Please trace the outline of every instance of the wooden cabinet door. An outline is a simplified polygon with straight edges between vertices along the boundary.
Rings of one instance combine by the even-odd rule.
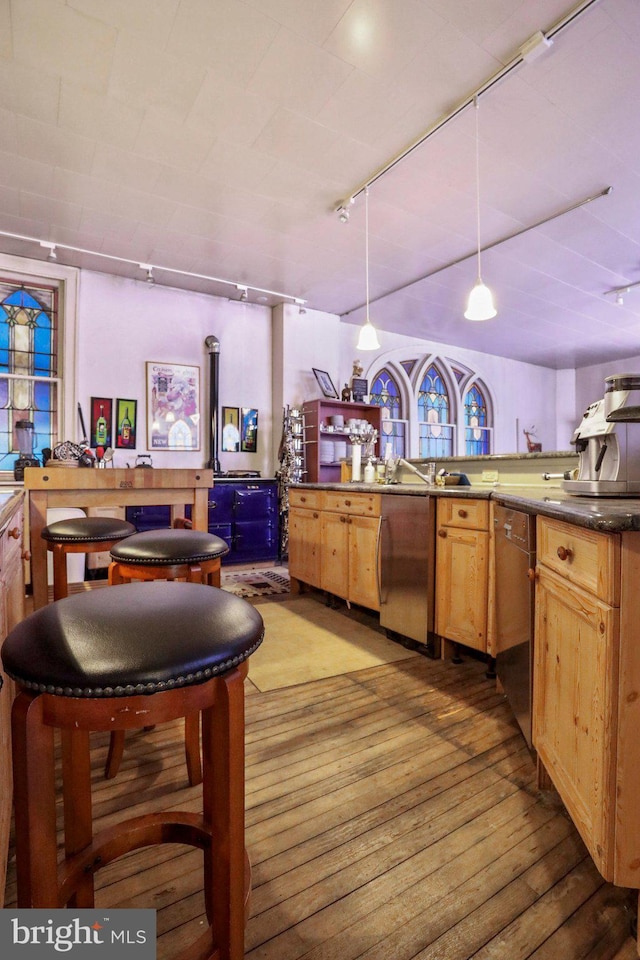
[[[619,622],[618,610],[540,566],[536,590],[536,610],[533,743],[540,757],[603,877],[612,881],[614,864],[615,756],[617,713]]]
[[[487,633],[488,556],[489,532],[446,526],[439,526],[436,547],[436,583],[435,632],[442,636],[486,653]]]
[[[348,525],[349,533],[349,586],[348,599],[375,611],[380,611],[380,551],[379,546],[381,519],[356,516],[350,516]]]
[[[288,564],[290,576],[312,586],[320,587],[320,544],[321,534],[320,511],[308,509],[291,508],[289,518],[289,553]]]
[[[320,582],[321,588],[335,595],[347,599],[349,587],[349,519],[347,515],[323,511],[321,515],[321,559]]]

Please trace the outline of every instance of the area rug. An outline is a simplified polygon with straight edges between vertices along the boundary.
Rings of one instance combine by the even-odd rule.
[[[386,638],[384,634],[337,610],[327,607],[323,601],[310,597],[301,597],[279,603],[255,603],[265,623],[265,640],[250,659],[249,678],[261,692],[278,689],[415,657],[420,655]]]
[[[236,571],[223,569],[221,575],[221,588],[245,599],[251,599],[290,593],[290,582],[286,567]]]

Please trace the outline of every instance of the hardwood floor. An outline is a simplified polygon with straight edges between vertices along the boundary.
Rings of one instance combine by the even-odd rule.
[[[246,960],[409,960],[523,960],[634,959],[638,956],[629,928],[635,897],[602,881],[576,832],[554,795],[537,792],[533,762],[507,706],[478,660],[468,659],[460,665],[420,657],[264,694],[247,681],[247,844],[253,864],[252,912],[246,931]],[[167,846],[146,849],[110,865],[98,874],[97,904],[114,907],[151,906],[157,909],[159,960],[170,957],[202,928],[199,853]],[[170,806],[197,810],[200,791],[187,785],[181,728],[172,725],[128,736],[120,775],[113,781],[102,780],[107,738],[96,734],[93,743],[94,809],[97,828],[115,819],[124,807],[129,815]],[[6,907],[15,904],[14,864],[10,865]]]

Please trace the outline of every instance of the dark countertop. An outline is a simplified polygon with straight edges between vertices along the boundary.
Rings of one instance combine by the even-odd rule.
[[[497,486],[480,485],[440,487],[430,487],[420,481],[416,483],[383,484],[357,483],[318,483],[293,485],[294,488],[328,490],[358,493],[374,493],[385,495],[426,496],[485,499],[531,514],[542,515],[600,532],[617,533],[640,530],[640,498],[586,497],[569,494],[557,486],[520,486],[504,484]]]

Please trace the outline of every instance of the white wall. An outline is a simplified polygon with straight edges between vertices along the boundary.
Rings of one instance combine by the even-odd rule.
[[[578,369],[576,373],[576,398],[578,418],[583,414],[589,404],[603,397],[605,392],[605,377],[615,374],[626,373],[640,374],[640,356],[635,356],[627,359],[607,362]]]
[[[273,429],[271,396],[272,392],[271,310],[267,307],[234,301],[94,272],[81,271],[78,317],[78,400],[82,405],[87,429],[91,397],[138,399],[137,447],[135,452],[115,450],[115,467],[135,462],[135,454],[151,452],[155,467],[202,467],[209,458],[208,440],[209,354],[204,345],[205,337],[213,333],[220,341],[219,406],[253,407],[258,410],[258,453],[218,453],[222,469],[256,469],[266,476],[272,475],[271,438]],[[145,361],[159,361],[199,366],[201,376],[201,451],[180,453],[148,449],[146,426]],[[74,424],[75,435],[64,439],[79,439],[79,426]]]

